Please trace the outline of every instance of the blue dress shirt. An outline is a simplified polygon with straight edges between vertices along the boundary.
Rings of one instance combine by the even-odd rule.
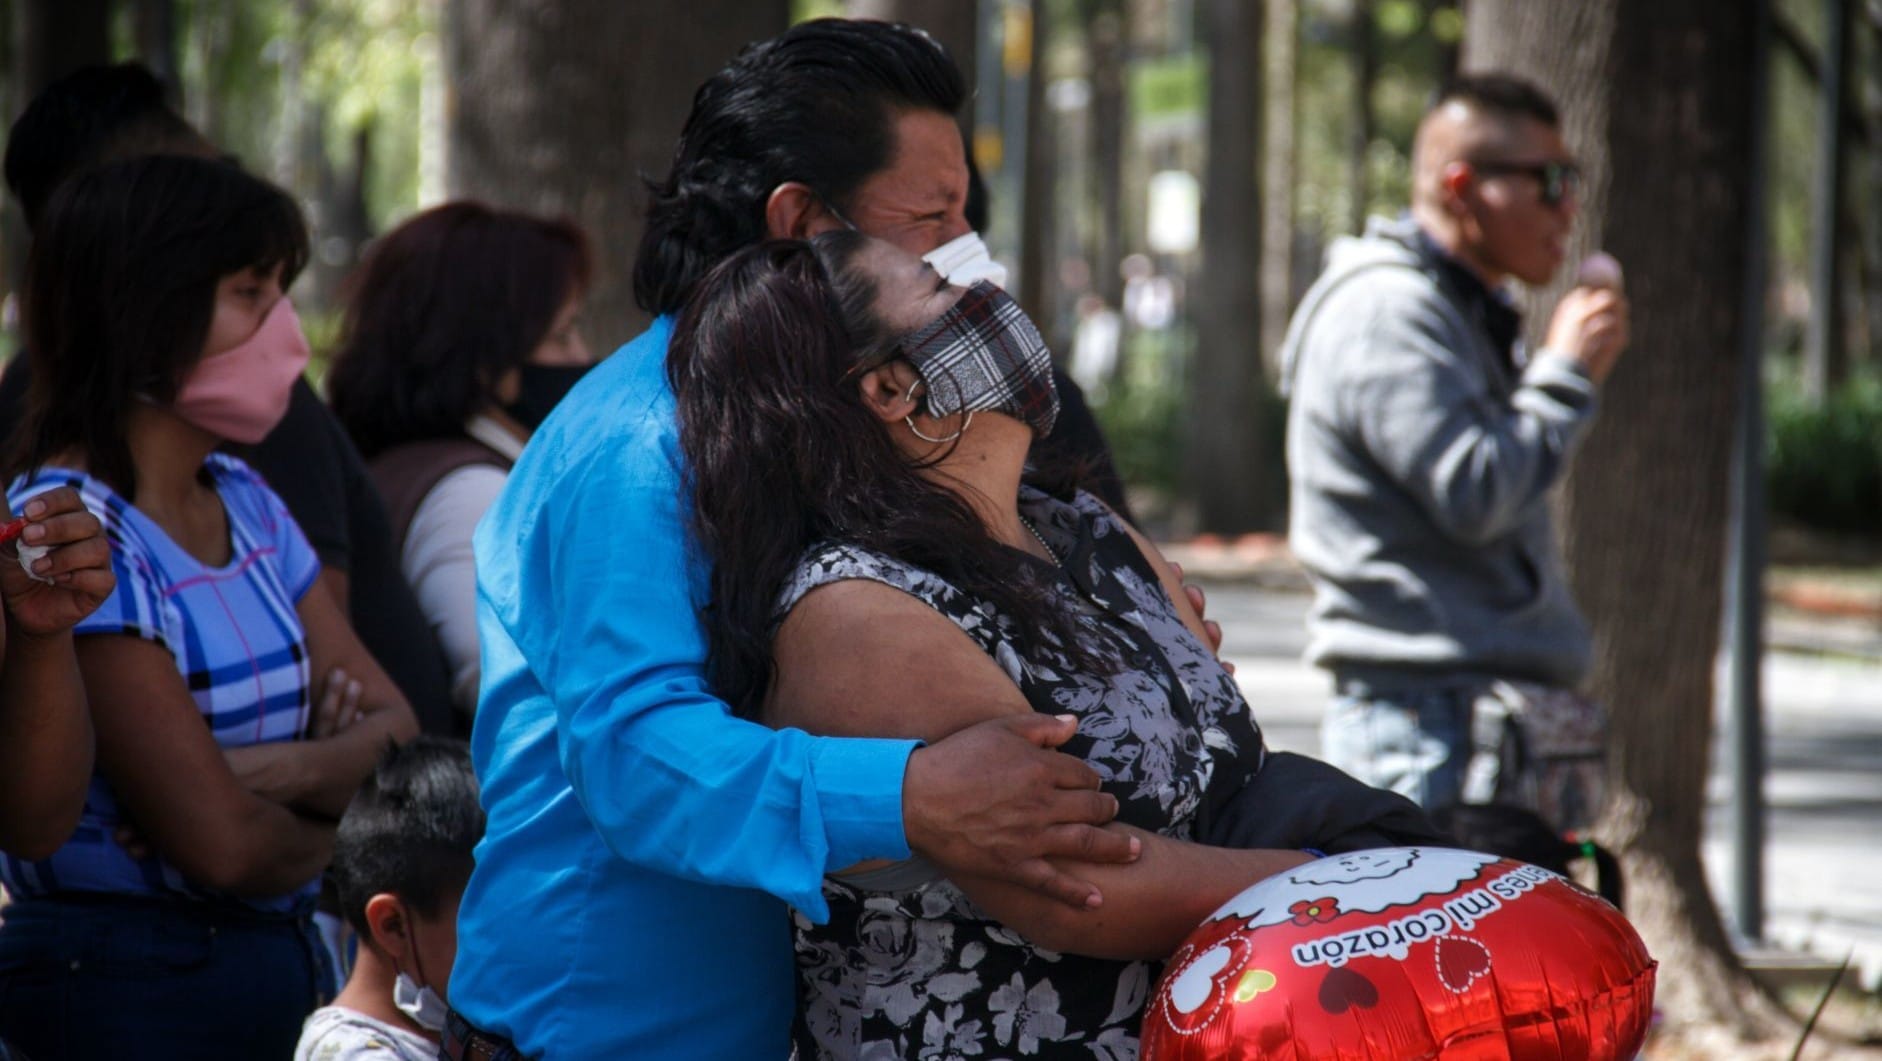
[[[545,1058],[786,1058],[794,992],[786,902],[820,921],[828,916],[819,885],[825,872],[865,858],[906,858],[900,787],[913,742],[822,738],[737,720],[708,687],[703,668],[707,645],[695,615],[706,596],[708,567],[692,547],[674,400],[664,372],[672,321],[664,318],[586,375],[535,434],[474,536],[483,683],[471,744],[489,823],[459,915],[459,947],[448,999],[471,1022]]]

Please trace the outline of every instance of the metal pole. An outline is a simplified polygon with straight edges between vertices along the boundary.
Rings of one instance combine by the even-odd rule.
[[[1725,707],[1730,740],[1733,785],[1730,806],[1733,839],[1732,912],[1739,935],[1749,944],[1762,940],[1763,916],[1764,781],[1765,767],[1761,676],[1764,626],[1765,513],[1762,373],[1767,254],[1768,45],[1771,27],[1768,0],[1754,3],[1750,173],[1748,177],[1739,369],[1739,411],[1733,458],[1733,482],[1727,579],[1728,609],[1726,639],[1729,664]]]

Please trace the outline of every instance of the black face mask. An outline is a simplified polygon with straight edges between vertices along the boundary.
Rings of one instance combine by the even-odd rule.
[[[525,364],[519,367],[520,378],[517,399],[503,407],[504,411],[529,430],[534,431],[556,405],[593,366],[589,365],[547,365]]]

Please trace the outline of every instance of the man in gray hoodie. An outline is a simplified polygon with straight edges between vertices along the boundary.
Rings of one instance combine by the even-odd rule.
[[[1598,389],[1628,341],[1627,306],[1611,258],[1557,304],[1542,349],[1524,356],[1519,315],[1503,287],[1510,278],[1541,286],[1560,268],[1577,205],[1578,173],[1561,136],[1555,107],[1540,90],[1514,77],[1484,75],[1460,79],[1445,90],[1417,130],[1412,211],[1401,219],[1374,218],[1363,237],[1340,240],[1292,321],[1283,350],[1283,388],[1290,398],[1287,444],[1291,489],[1291,545],[1315,584],[1307,659],[1333,673],[1336,694],[1323,723],[1323,753],[1329,761],[1363,780],[1435,807],[1459,799],[1470,754],[1473,704],[1495,681],[1508,679],[1570,690],[1582,680],[1590,658],[1590,634],[1565,585],[1548,499],[1594,415]]]

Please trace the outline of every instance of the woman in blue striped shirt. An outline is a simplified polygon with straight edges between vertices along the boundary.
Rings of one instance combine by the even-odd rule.
[[[338,606],[317,583],[318,560],[278,497],[241,461],[216,451],[228,442],[256,442],[279,421],[308,351],[285,291],[307,258],[307,231],[286,194],[222,161],[159,156],[114,164],[75,177],[54,196],[38,233],[25,306],[34,389],[11,449],[9,498],[16,507],[49,488],[71,486],[105,525],[117,587],[73,632],[97,739],[96,767],[77,834],[46,860],[0,859],[0,877],[15,900],[0,926],[0,1034],[37,1057],[285,1058],[327,978],[309,917],[318,878],[330,855],[336,817],[389,743],[410,739],[418,727],[405,701],[354,636]]]

